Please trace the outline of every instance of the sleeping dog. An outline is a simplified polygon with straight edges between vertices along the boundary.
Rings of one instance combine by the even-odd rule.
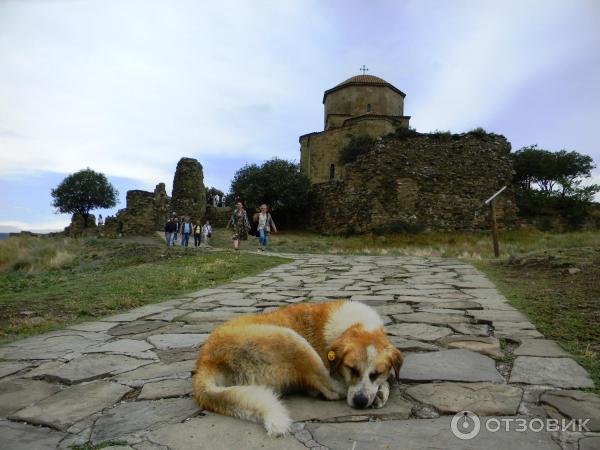
[[[401,353],[389,340],[384,330],[382,320],[373,309],[361,303],[342,300],[319,304],[298,304],[262,314],[245,315],[222,324],[214,330],[200,351],[193,380],[195,398],[203,409],[264,424],[269,435],[275,436],[287,433],[292,422],[285,407],[278,399],[281,394],[299,390],[331,400],[345,399],[352,408],[383,407],[389,398],[388,378],[393,368],[397,380],[403,359]]]

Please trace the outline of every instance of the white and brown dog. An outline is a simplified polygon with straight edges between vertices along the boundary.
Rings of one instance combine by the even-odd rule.
[[[201,408],[214,412],[262,423],[270,435],[280,435],[288,432],[291,422],[288,412],[278,398],[281,394],[298,390],[313,394],[320,394],[327,399],[336,400],[345,397],[348,404],[353,408],[383,407],[389,396],[388,378],[393,367],[397,380],[403,359],[401,353],[389,340],[384,330],[382,320],[373,309],[361,303],[346,301],[335,301],[321,304],[298,304],[263,314],[245,315],[227,322],[214,330],[200,351],[193,380],[195,396]]]

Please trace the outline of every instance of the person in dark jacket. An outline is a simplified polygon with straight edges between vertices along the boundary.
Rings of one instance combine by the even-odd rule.
[[[177,227],[173,219],[171,217],[166,224],[164,229],[166,238],[167,246],[173,246],[174,244],[174,238]]]

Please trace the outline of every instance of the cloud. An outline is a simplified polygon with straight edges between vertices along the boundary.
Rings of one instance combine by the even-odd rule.
[[[260,156],[268,146],[279,140],[278,134],[288,126],[278,111],[300,103],[306,78],[298,67],[320,60],[319,39],[326,30],[323,19],[313,12],[311,3],[293,5],[270,1],[249,4],[227,1],[216,4],[190,1],[66,2],[47,3],[4,3],[0,5],[0,65],[4,68],[0,75],[0,118],[17,133],[32,137],[26,141],[3,141],[0,153],[0,175],[37,171],[72,172],[88,165],[111,175],[138,179],[147,183],[168,176],[175,156],[238,155]],[[289,139],[289,154],[297,152],[296,139]],[[294,55],[295,65],[289,65],[289,55]],[[313,86],[309,89],[317,93],[320,89]]]

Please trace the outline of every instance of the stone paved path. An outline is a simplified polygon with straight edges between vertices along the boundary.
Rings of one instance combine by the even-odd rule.
[[[437,258],[286,255],[295,261],[218,288],[204,290],[114,316],[0,346],[0,447],[4,449],[47,449],[117,441],[111,449],[294,449],[317,448],[346,449],[501,449],[600,449],[600,398],[584,390],[594,386],[586,371],[556,344],[544,338],[523,314],[512,308],[489,281],[472,267],[459,261]],[[314,302],[341,297],[363,302],[376,308],[383,317],[392,340],[407,355],[401,371],[402,385],[394,387],[387,406],[379,410],[353,410],[341,402],[327,402],[300,396],[285,399],[295,421],[293,435],[280,439],[269,439],[259,425],[199,411],[191,397],[190,375],[198,348],[216,325],[239,314],[264,311],[302,301]],[[508,432],[483,429],[474,440],[458,440],[449,430],[453,414],[467,409],[505,426],[501,419],[562,418],[590,418],[589,432]]]

